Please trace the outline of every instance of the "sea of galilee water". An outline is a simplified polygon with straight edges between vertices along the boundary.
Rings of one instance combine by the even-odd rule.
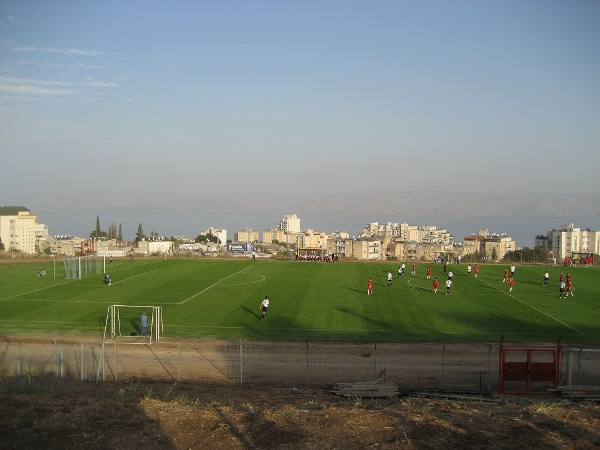
[[[47,225],[50,236],[65,235],[88,237],[96,226],[96,217],[100,219],[101,230],[106,231],[112,223],[121,228],[123,239],[133,240],[141,223],[145,235],[155,232],[160,236],[186,236],[192,239],[210,227],[227,230],[227,239],[233,240],[236,232],[248,228],[257,230],[262,238],[262,231],[277,226],[284,215],[294,212],[250,214],[225,213],[227,214],[165,213],[149,211],[138,212],[122,212],[115,213],[106,212],[99,214],[78,212],[60,213],[46,212],[38,213],[38,222]],[[600,218],[573,217],[565,218],[535,218],[471,217],[459,218],[382,216],[374,217],[358,215],[333,215],[295,212],[301,220],[301,230],[311,229],[317,232],[331,233],[335,231],[346,232],[351,236],[358,235],[368,223],[377,222],[384,225],[389,222],[423,226],[433,225],[446,230],[452,234],[455,242],[462,242],[466,236],[476,234],[481,230],[486,230],[490,233],[505,234],[513,238],[519,247],[533,247],[536,235],[544,235],[552,229],[560,229],[571,223],[576,227],[595,231],[600,230]]]

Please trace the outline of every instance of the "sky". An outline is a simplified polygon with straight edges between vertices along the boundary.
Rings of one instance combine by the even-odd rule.
[[[107,215],[138,208],[155,211],[195,209],[233,215],[240,202],[259,206],[274,203],[287,215],[285,199],[313,200],[322,195],[427,191],[600,194],[600,1],[587,1],[433,1],[110,1],[92,2],[3,0],[0,4],[0,205],[23,205],[39,215],[89,214],[92,228],[98,213]]]

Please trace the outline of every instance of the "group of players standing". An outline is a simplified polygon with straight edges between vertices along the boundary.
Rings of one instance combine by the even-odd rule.
[[[567,273],[566,279],[561,271],[559,286],[559,298],[566,298],[569,294],[573,297],[573,287],[571,274]],[[503,283],[507,282],[509,286],[509,292],[512,292],[515,281],[514,275],[516,269],[515,265],[511,265],[509,275],[509,269],[505,268],[504,272]],[[450,295],[453,281],[453,272],[447,270],[447,266],[445,263],[442,270],[446,277],[445,285],[446,289],[446,295]],[[473,267],[468,263],[467,270],[467,276],[471,277],[473,273],[476,279],[479,273],[479,267],[477,263]],[[403,278],[407,266],[404,262],[398,269],[397,279]],[[373,280],[369,277],[367,283],[367,295],[373,294]],[[433,286],[433,292],[437,293],[439,286],[439,281],[437,277],[434,277],[432,282]],[[387,272],[387,286],[390,287],[393,283],[393,276],[391,271]],[[429,280],[432,275],[432,270],[430,264],[426,270],[426,279]],[[547,270],[544,275],[544,286],[547,286],[549,282],[549,273]],[[416,275],[416,264],[413,262],[411,275]]]
[[[559,282],[559,298],[565,298],[569,295],[574,296],[573,291],[574,290],[572,282],[572,277],[567,271],[566,279],[565,283],[565,278],[563,273],[561,271]],[[546,270],[544,277],[544,285],[548,285],[549,275]]]

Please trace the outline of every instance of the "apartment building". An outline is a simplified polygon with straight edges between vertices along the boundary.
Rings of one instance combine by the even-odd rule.
[[[516,242],[510,237],[503,234],[489,234],[488,230],[480,230],[478,235],[474,235],[465,237],[464,240],[462,255],[465,256],[472,254],[477,254],[481,257],[485,257],[494,261],[503,259],[508,252],[516,250]]]
[[[387,244],[386,249],[386,258],[395,259],[403,261],[436,261],[440,255],[455,255],[459,254],[452,243],[443,244],[445,243],[413,242],[403,241],[392,241]]]
[[[359,235],[359,236],[363,237],[378,236],[390,236],[399,237],[401,230],[401,226],[397,223],[388,222],[387,224],[380,224],[377,222],[373,222],[366,225],[365,227]]]
[[[304,232],[295,234],[296,242],[296,246],[299,248],[320,248],[327,249],[328,236],[325,232],[315,232],[311,229],[306,229]]]
[[[571,223],[558,230],[554,230],[548,231],[546,243],[548,250],[553,252],[561,260],[571,257],[573,252],[586,252],[600,254],[600,231],[592,231],[588,229],[583,229],[576,227]],[[544,242],[540,239],[536,239],[536,242]]]
[[[364,238],[351,239],[345,240],[344,246],[345,256],[348,258],[367,261],[380,260],[382,259],[382,251],[381,242],[377,239],[362,237]]]
[[[280,229],[276,228],[271,228],[263,231],[262,238],[262,242],[270,244],[276,242],[282,243],[290,245],[296,243],[296,233],[288,233]]]
[[[49,237],[39,241],[39,246],[40,252],[47,252],[51,255],[62,255],[72,257],[81,255],[82,247],[84,247],[86,240],[82,238],[67,236],[62,237]]]
[[[235,234],[235,241],[238,242],[246,242],[244,243],[253,242],[257,242],[259,239],[259,234],[258,230],[254,230],[249,228],[245,228],[247,229],[240,230],[236,233]]]
[[[374,222],[367,225],[363,230],[360,235],[365,237],[370,236],[385,237],[390,236],[400,241],[422,242],[435,243],[452,243],[453,239],[452,235],[447,230],[431,225],[426,226],[412,225],[405,223],[402,224],[389,222],[385,225]]]
[[[301,232],[301,221],[299,217],[295,214],[286,214],[282,219],[277,226],[277,230],[278,229],[288,234],[293,234]]]
[[[227,230],[210,227],[206,230],[201,233],[201,234],[208,235],[212,235],[219,239],[219,244],[224,246],[227,242]]]
[[[0,206],[0,238],[6,250],[11,250],[18,251],[29,254],[35,254],[39,251],[36,247],[39,237],[47,236],[48,232],[46,226],[37,223],[37,216],[33,214],[26,208],[22,206]]]

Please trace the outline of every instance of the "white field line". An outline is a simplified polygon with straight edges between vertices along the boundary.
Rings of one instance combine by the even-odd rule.
[[[156,269],[154,270],[153,270],[146,272],[122,279],[116,282],[113,282],[112,285],[115,285],[131,279],[146,275],[150,273],[156,272],[160,269]]]
[[[33,290],[14,295],[9,297],[1,298],[0,301],[10,300],[21,296],[31,294],[43,290],[52,288],[57,286],[61,286],[67,284],[74,283],[73,285],[78,286],[83,286],[80,284],[76,283],[79,280],[68,280],[62,283],[59,283]],[[117,282],[112,283],[113,285],[141,276],[158,271],[160,269],[156,269],[151,271],[146,272],[126,278]],[[49,301],[60,302],[55,300],[32,300],[35,301]],[[79,303],[91,303],[86,301],[85,301]],[[79,301],[70,301],[70,302],[76,303]],[[98,287],[103,287],[103,285],[99,285]],[[86,287],[91,285],[85,284]],[[97,303],[99,302],[90,302],[92,303]]]
[[[266,277],[260,274],[254,274],[257,275],[262,278],[253,281],[241,283],[238,283],[228,284],[216,286],[217,287],[225,287],[238,286],[252,284],[261,282],[265,280],[267,278]]]
[[[180,302],[172,303],[171,304],[181,305],[198,296],[212,288],[215,287],[222,282],[251,268],[253,266],[249,266],[239,271],[225,277],[193,295],[184,300]]]
[[[9,284],[8,283],[1,286],[0,285],[0,290],[12,289],[13,288],[18,287],[22,285],[31,285],[32,281],[31,279],[27,279],[22,281]],[[51,275],[50,278],[52,278]]]
[[[156,260],[151,262],[147,262],[135,264],[134,266],[130,266],[132,265],[116,268],[114,269],[116,270],[109,270],[113,267],[108,265],[107,265],[106,269],[108,269],[106,273],[111,272],[117,272],[129,270],[143,266],[148,265],[153,265],[157,264]]]
[[[46,321],[34,320],[36,321],[16,320],[18,321],[12,320],[1,320],[0,323],[17,324],[48,324],[46,323],[55,324],[74,324],[88,325],[91,323],[88,321],[55,321],[57,320]]]
[[[518,298],[512,294],[503,290],[502,290],[486,281],[480,278],[476,278],[481,282],[493,288],[500,291],[508,296],[513,299],[532,309],[545,316],[551,319],[572,330],[580,335],[585,335],[582,332],[567,324],[559,319],[536,307]]]
[[[62,283],[54,284],[50,286],[46,286],[41,288],[30,291],[25,292],[8,297],[2,298],[0,300],[1,301],[9,300],[15,298],[32,293],[41,291],[47,289],[73,282],[75,280],[69,280]]]
[[[219,285],[220,282],[237,274],[247,269],[248,268],[224,278],[211,286],[181,302],[173,303],[162,303],[165,305],[179,305],[184,303],[188,300],[204,292],[212,287],[225,287],[243,285],[256,283],[264,281],[266,279],[263,275],[257,274],[261,278],[254,281],[243,283],[228,284],[224,285]],[[69,303],[84,303],[107,304],[109,305],[114,303],[111,301],[101,301],[99,302],[95,300],[65,300],[67,301],[44,299],[30,299],[31,302],[51,302],[58,303],[62,302]],[[116,284],[140,276],[157,271],[158,269],[147,272],[123,279],[117,282],[111,284]],[[90,287],[105,288],[105,284],[91,285],[87,284],[83,286]],[[82,285],[77,283],[77,287]]]

